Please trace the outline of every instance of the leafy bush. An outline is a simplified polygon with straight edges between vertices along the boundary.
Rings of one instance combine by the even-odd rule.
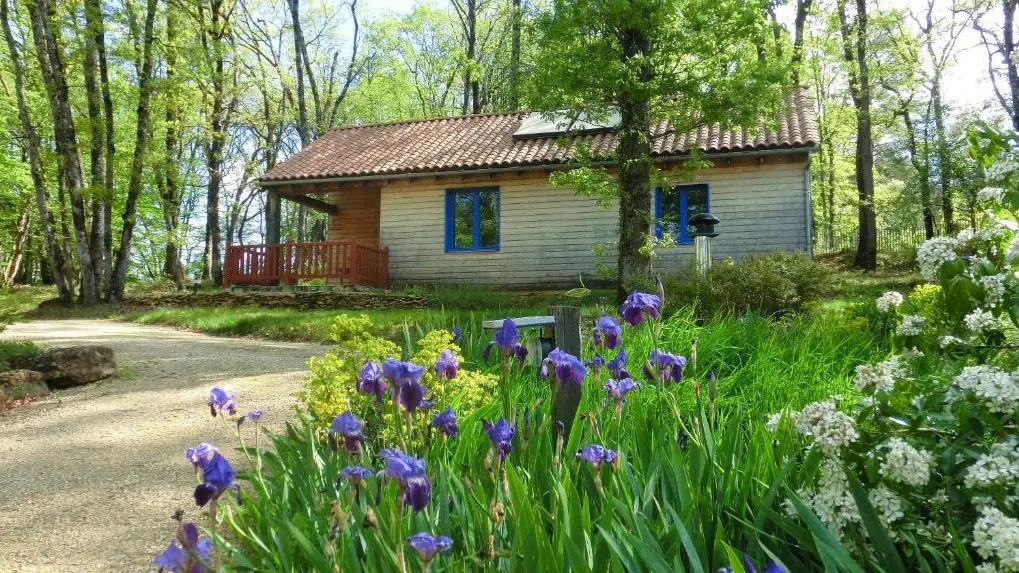
[[[663,279],[669,311],[686,304],[695,304],[701,316],[732,315],[750,312],[766,315],[775,315],[802,310],[805,304],[823,296],[831,288],[831,271],[801,252],[776,252],[764,255],[756,255],[740,261],[729,259],[715,263],[705,277],[701,277],[692,267],[685,273]]]
[[[366,315],[341,315],[336,316],[330,332],[331,339],[341,345],[331,350],[322,358],[312,358],[309,362],[309,375],[301,398],[305,406],[323,429],[338,412],[351,411],[367,422],[369,428],[392,428],[394,416],[390,402],[380,403],[373,397],[357,391],[358,375],[367,362],[381,363],[387,358],[401,356],[401,350],[395,343],[372,334],[376,327]],[[472,412],[492,400],[492,392],[497,384],[497,378],[492,375],[461,368],[453,379],[442,378],[429,368],[421,380],[430,391],[427,398],[434,403],[433,408],[456,407],[458,412]],[[458,361],[462,359],[459,346],[455,344],[451,333],[444,330],[431,331],[416,342],[417,352],[410,358],[415,364],[433,365],[443,350],[451,350]],[[423,420],[415,420],[422,428],[427,425]],[[370,433],[369,439],[379,437]],[[384,436],[392,440],[393,434]]]
[[[986,167],[989,178],[1003,187],[984,189],[978,196],[986,209],[978,229],[964,229],[955,237],[937,237],[922,244],[917,251],[922,274],[937,285],[915,288],[907,300],[897,291],[882,295],[874,306],[891,323],[890,344],[899,353],[879,363],[860,365],[855,384],[866,397],[840,411],[834,398],[775,415],[768,421],[780,441],[807,437],[812,452],[819,454],[821,469],[816,481],[789,497],[791,513],[809,523],[815,513],[843,546],[868,567],[900,570],[1019,571],[1019,487],[1019,441],[1016,434],[1016,416],[1019,411],[1019,378],[1014,342],[1019,316],[1019,221],[1015,215],[1019,208],[1019,138],[980,128],[971,134],[971,154]]]

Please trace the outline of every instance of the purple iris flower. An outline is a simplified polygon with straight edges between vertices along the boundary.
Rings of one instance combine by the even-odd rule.
[[[236,415],[236,397],[234,393],[225,390],[219,387],[215,387],[210,390],[208,404],[210,408],[210,412],[213,417],[223,414],[224,411],[231,415]]]
[[[592,359],[584,363],[586,367],[600,368],[604,367],[606,363],[604,359],[600,354],[596,354]]]
[[[614,399],[617,403],[621,403],[624,399],[626,394],[640,385],[631,378],[624,378],[619,380],[613,379],[607,380],[604,386],[610,397]]]
[[[550,352],[548,356],[543,362],[541,369],[541,374],[543,378],[548,378],[549,374],[549,365],[553,366],[556,379],[561,383],[570,382],[581,384],[587,373],[587,369],[581,361],[576,357],[556,348]]]
[[[505,418],[501,418],[494,424],[482,418],[482,423],[491,441],[493,448],[499,452],[501,461],[505,459],[512,449],[512,441],[517,428],[515,423],[511,428]]]
[[[613,316],[605,315],[598,320],[593,330],[594,345],[608,349],[614,349],[621,345],[621,338],[622,330],[618,321]]]
[[[361,481],[371,477],[374,473],[371,469],[355,465],[350,465],[341,470],[339,475],[342,479],[346,479],[355,485]]]
[[[424,398],[427,388],[419,382],[414,381],[412,382],[407,382],[400,386],[399,391],[399,401],[408,412],[412,413],[419,409],[427,410],[433,405],[433,401],[425,400]]]
[[[618,379],[628,378],[630,377],[626,369],[627,357],[627,353],[625,349],[621,349],[615,357],[606,364],[612,377]]]
[[[195,501],[200,506],[204,506],[210,501],[218,498],[228,488],[240,489],[234,482],[235,471],[225,457],[216,452],[202,470],[202,484],[198,485],[194,492]]]
[[[453,326],[450,330],[451,335],[452,333],[454,343],[458,345],[462,345],[462,331],[458,326]]]
[[[200,538],[198,528],[194,523],[188,522],[179,528],[175,539],[170,541],[166,549],[155,557],[154,561],[158,572],[181,573],[206,573],[210,571],[205,564],[209,562],[212,544],[209,538]]]
[[[579,450],[575,455],[576,458],[585,460],[592,464],[595,469],[600,469],[605,464],[611,464],[617,459],[617,455],[615,451],[604,447],[598,444],[590,444]]]
[[[635,327],[639,326],[645,317],[658,318],[660,313],[659,310],[661,303],[661,299],[656,295],[634,291],[629,294],[622,304],[619,309],[620,314],[623,320]]]
[[[521,341],[518,329],[514,321],[507,317],[503,322],[501,327],[494,332],[493,340],[484,350],[482,356],[486,362],[489,358],[493,346],[498,347],[504,358],[509,358],[514,357],[522,364],[526,358],[528,351]]]
[[[335,447],[336,443],[335,436],[343,437],[344,447],[349,453],[359,453],[364,442],[362,422],[353,414],[348,411],[334,417],[330,430],[330,443]]]
[[[265,411],[261,409],[256,409],[250,411],[246,413],[237,420],[238,427],[242,425],[246,420],[250,420],[254,423],[258,424],[265,415]]]
[[[409,537],[407,541],[419,554],[423,562],[427,564],[433,559],[436,554],[449,550],[453,544],[453,540],[449,537],[440,535],[435,537],[426,532],[419,532]]]
[[[410,477],[407,481],[407,486],[405,494],[405,503],[411,506],[415,513],[422,511],[429,504],[431,486],[429,477],[422,475]]]
[[[520,342],[519,332],[514,321],[507,317],[503,322],[501,328],[495,331],[493,337],[494,342],[500,349],[505,357],[514,353],[517,346]]]
[[[359,372],[357,379],[357,389],[362,393],[375,395],[377,403],[381,403],[383,394],[388,386],[383,379],[383,372],[381,367],[376,361],[367,361]]]
[[[441,378],[452,379],[456,377],[459,367],[459,362],[451,349],[444,349],[434,364],[435,374]]]
[[[425,472],[425,462],[396,449],[384,449],[379,452],[379,456],[386,460],[385,471],[386,476],[398,482],[404,503],[411,505],[415,512],[421,511],[429,503],[431,484]]]
[[[440,412],[433,417],[431,422],[432,426],[437,427],[444,434],[449,437],[454,439],[458,437],[459,430],[456,417],[453,408],[450,407]]]
[[[218,451],[213,445],[204,442],[193,448],[188,448],[185,455],[188,461],[197,469],[204,469]]]
[[[418,382],[421,378],[425,371],[424,367],[410,362],[398,361],[388,357],[382,364],[382,372],[384,377],[396,387],[398,388],[407,383]]]
[[[383,449],[377,453],[386,461],[384,472],[386,476],[397,481],[402,487],[406,487],[408,478],[415,476],[421,476],[425,475],[425,464],[424,460],[417,459],[397,449]]]
[[[657,349],[653,349],[649,354],[649,360],[643,370],[646,377],[653,382],[658,382],[663,383],[670,380],[674,382],[681,382],[683,375],[683,370],[686,364],[686,358],[682,356],[676,355]]]

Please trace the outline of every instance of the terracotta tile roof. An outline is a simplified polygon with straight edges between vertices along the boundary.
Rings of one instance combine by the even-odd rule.
[[[573,147],[558,146],[554,137],[516,139],[512,136],[529,112],[498,113],[338,128],[332,129],[299,153],[273,168],[261,178],[262,182],[405,174],[425,172],[457,172],[491,168],[556,165],[568,162],[573,157]],[[797,90],[787,98],[787,107],[776,125],[766,129],[763,120],[754,128],[723,131],[717,126],[707,126],[686,134],[669,133],[669,122],[663,121],[653,126],[654,140],[652,153],[656,156],[681,156],[695,146],[709,154],[752,151],[813,148],[819,141],[814,105],[806,90]],[[596,156],[609,157],[616,147],[618,138],[614,132],[577,135],[572,141],[586,143]]]

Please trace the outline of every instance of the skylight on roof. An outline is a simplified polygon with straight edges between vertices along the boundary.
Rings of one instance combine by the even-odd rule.
[[[518,139],[546,137],[569,134],[599,133],[618,129],[620,118],[618,111],[612,111],[604,118],[597,121],[592,120],[585,114],[574,115],[561,112],[550,114],[539,112],[531,112],[523,121],[518,129],[514,132],[513,137]]]

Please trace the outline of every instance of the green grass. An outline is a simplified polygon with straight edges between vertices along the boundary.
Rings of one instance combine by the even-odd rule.
[[[34,355],[38,353],[38,349],[31,341],[8,341],[0,340],[0,371],[7,369],[9,365],[8,361],[19,356]]]

